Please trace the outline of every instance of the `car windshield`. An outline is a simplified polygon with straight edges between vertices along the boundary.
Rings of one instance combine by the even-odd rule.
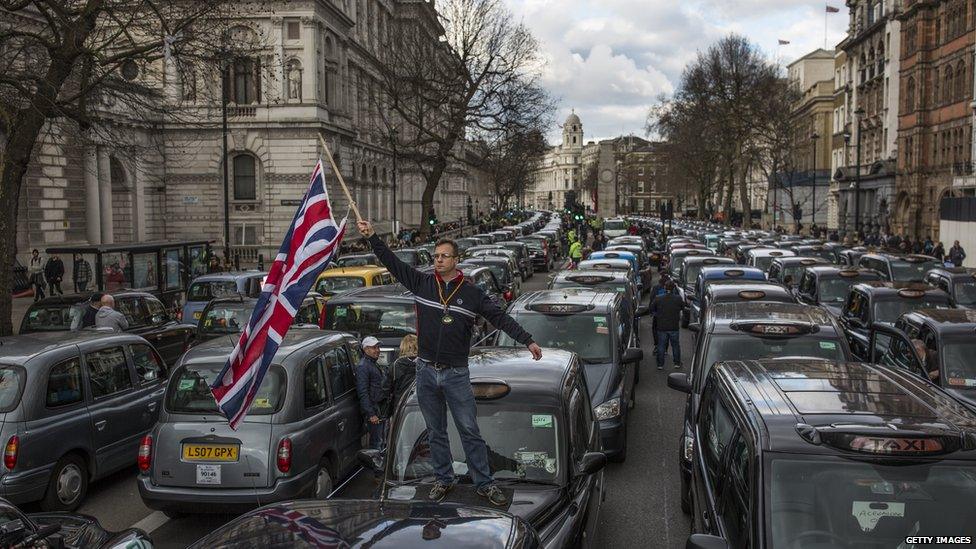
[[[25,315],[25,320],[21,329],[22,333],[52,331],[67,331],[74,325],[80,324],[80,318],[84,313],[84,309],[87,305],[86,301],[74,304],[62,303],[40,304],[33,304]]]
[[[754,262],[754,266],[764,271],[768,271],[770,266],[772,262],[775,258],[771,256],[767,256],[765,257],[761,257],[755,258]]]
[[[843,303],[847,300],[851,287],[854,283],[859,282],[859,278],[821,278],[819,282],[819,298],[821,303]]]
[[[400,260],[409,265],[414,266],[418,265],[418,254],[414,251],[401,250],[397,250],[393,252]]]
[[[699,263],[690,263],[685,265],[685,272],[684,283],[687,285],[692,284],[698,277],[698,275],[705,266],[716,266],[720,262],[709,264],[697,262]]]
[[[600,290],[619,293],[623,295],[627,295],[627,284],[622,281],[610,281],[595,283],[584,283],[578,282],[568,279],[561,279],[553,281],[552,289],[557,289],[577,287],[583,287],[595,290]]]
[[[506,284],[510,282],[509,271],[503,265],[496,263],[479,263],[479,265],[486,266],[490,269],[493,274],[500,284]]]
[[[237,295],[238,289],[236,281],[207,281],[193,282],[187,292],[187,301],[209,301],[215,298],[225,297]]]
[[[939,351],[942,355],[943,370],[946,376],[946,385],[951,388],[976,390],[976,362],[973,358],[976,354],[976,340],[971,336],[954,336],[943,338],[942,345]]]
[[[604,230],[622,230],[627,228],[627,224],[624,221],[617,220],[613,221],[606,221],[603,226]]]
[[[315,291],[323,295],[333,295],[365,286],[365,279],[361,276],[336,276],[332,277],[325,277],[318,280],[315,287]]]
[[[23,370],[13,367],[0,365],[0,413],[8,412],[16,408],[19,403],[25,380]]]
[[[906,542],[911,537],[972,535],[976,509],[969,503],[976,488],[976,470],[972,463],[946,460],[885,463],[829,457],[806,459],[798,457],[774,457],[766,469],[768,542],[771,547],[807,547],[819,546],[903,549],[922,546]]]
[[[247,302],[240,302],[220,303],[205,311],[204,315],[200,321],[198,330],[204,335],[215,335],[240,333],[249,320],[256,302],[249,301]]]
[[[533,312],[520,312],[515,318],[525,331],[531,334],[534,341],[542,347],[551,347],[576,352],[583,361],[593,363],[607,363],[612,361],[611,343],[613,339],[607,317],[603,315],[549,315]],[[521,346],[518,342],[502,331],[498,345],[503,346]]]
[[[174,376],[169,385],[166,403],[167,410],[173,413],[219,414],[210,386],[222,368],[223,364],[193,366],[192,368],[182,367]],[[271,415],[277,410],[285,394],[285,375],[280,366],[273,365],[268,370],[258,389],[248,415]]]
[[[354,256],[349,256],[338,259],[336,262],[336,267],[358,267],[372,265],[380,266],[380,264],[374,255],[356,255]]]
[[[907,282],[923,280],[926,272],[932,269],[938,268],[942,266],[937,260],[930,260],[928,261],[911,262],[903,261],[891,261],[890,265],[892,280]]]
[[[902,314],[920,309],[944,309],[951,308],[947,298],[939,298],[935,296],[927,296],[924,298],[902,298],[898,297],[885,300],[876,300],[874,307],[874,320],[883,323],[894,324]]]
[[[954,285],[954,297],[957,303],[962,306],[976,308],[976,280],[963,282],[956,281]]]
[[[841,344],[836,337],[820,337],[813,335],[803,335],[792,337],[763,337],[746,334],[727,335],[715,335],[708,341],[704,364],[706,368],[719,361],[773,359],[781,357],[802,357],[817,358],[835,361],[844,361],[846,358]]]
[[[561,426],[557,409],[534,406],[514,406],[504,400],[480,403],[477,407],[477,421],[481,436],[486,442],[490,469],[495,479],[518,479],[556,485],[562,477],[562,457],[559,452],[559,430]],[[399,482],[434,476],[434,470],[429,447],[425,420],[418,406],[412,405],[405,408],[393,438],[395,442],[392,448],[393,475]],[[449,417],[446,422],[452,457],[453,474],[469,476],[464,449],[453,419]]]
[[[384,334],[399,334],[416,333],[416,317],[413,303],[388,302],[384,303],[355,303],[334,305],[330,302],[326,321],[327,329],[352,332],[362,336]]]

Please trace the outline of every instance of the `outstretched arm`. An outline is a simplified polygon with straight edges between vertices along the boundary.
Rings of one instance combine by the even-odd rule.
[[[394,254],[382,239],[375,233],[370,222],[366,221],[360,221],[356,224],[361,234],[367,238],[376,256],[390,272],[396,280],[412,292],[417,293],[424,275],[413,267],[407,264]]]
[[[491,299],[488,295],[482,292],[482,299],[480,307],[480,314],[486,319],[495,327],[503,331],[515,340],[522,344],[527,346],[536,361],[542,358],[542,354],[541,348],[533,341],[531,334],[527,333],[513,318],[498,307]]]

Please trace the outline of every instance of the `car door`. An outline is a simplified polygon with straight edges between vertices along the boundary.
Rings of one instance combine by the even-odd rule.
[[[926,372],[923,368],[923,362],[916,350],[908,334],[897,328],[885,325],[877,324],[870,329],[870,362],[907,370],[920,377],[927,378]]]
[[[863,319],[868,305],[868,298],[858,291],[852,291],[849,296],[841,317],[841,321],[852,352],[859,360],[865,360],[868,358],[869,350],[867,338],[862,336],[866,326]]]
[[[724,466],[729,446],[738,433],[733,417],[718,388],[715,375],[711,374],[706,383],[701,402],[695,437],[695,461],[692,466],[692,479],[694,494],[694,531],[715,535],[722,535],[719,512],[725,487]]]
[[[170,318],[162,302],[152,297],[141,298],[147,314],[149,326],[141,335],[150,341],[168,366],[174,365],[184,351],[189,340],[195,334],[191,326],[179,324]]]
[[[60,356],[47,370],[46,376],[38,378],[44,386],[36,387],[26,386],[24,403],[35,401],[34,411],[28,415],[25,434],[21,438],[19,465],[25,469],[53,464],[68,451],[79,448],[90,451],[92,443],[92,426],[86,401],[87,391],[84,381],[81,357],[76,348],[70,356]],[[46,366],[38,362],[49,360],[43,355],[27,364],[41,371]],[[27,398],[31,391],[41,397],[37,398]]]
[[[151,345],[139,343],[133,343],[128,346],[130,358],[135,376],[135,390],[132,397],[133,418],[137,412],[143,432],[148,432],[157,422],[168,376],[166,363]]]
[[[572,474],[569,486],[574,505],[584,512],[574,515],[574,546],[598,547],[599,517],[603,499],[604,473],[602,470],[594,474],[585,476]],[[572,461],[569,471],[575,473],[576,467],[585,453],[600,451],[599,427],[593,416],[588,393],[580,382],[581,376],[577,376],[577,380],[570,395],[568,409],[570,421],[569,432],[569,440],[570,448],[568,453]]]
[[[95,454],[95,468],[99,475],[125,467],[134,461],[143,424],[132,416],[138,411],[132,404],[136,389],[123,344],[111,343],[88,349],[83,356],[85,373],[90,388],[89,413],[92,431],[92,444]]]
[[[343,472],[355,461],[355,455],[362,446],[364,423],[360,410],[353,371],[353,359],[346,345],[340,345],[329,350],[322,355],[324,371],[327,379],[331,413],[335,413],[335,424],[337,432],[338,474],[340,478]]]
[[[313,464],[318,462],[326,456],[335,456],[336,460],[333,466],[340,467],[344,466],[338,450],[342,443],[340,426],[345,427],[339,411],[331,404],[327,387],[325,363],[324,356],[335,349],[327,347],[317,351],[316,355],[307,361],[302,370],[302,388],[301,392],[303,401],[301,420],[291,428],[293,444],[298,445],[306,455],[306,461]],[[339,471],[332,469],[333,480],[334,482]]]
[[[718,514],[721,524],[721,531],[730,549],[744,549],[752,547],[755,533],[752,526],[756,522],[753,518],[754,512],[755,484],[752,480],[755,473],[755,460],[752,450],[754,446],[744,430],[737,428],[737,433],[728,448],[728,455],[722,477],[725,485],[723,497],[719,505]]]

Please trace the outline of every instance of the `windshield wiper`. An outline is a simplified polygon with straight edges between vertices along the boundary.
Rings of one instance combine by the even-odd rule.
[[[495,482],[501,484],[510,484],[529,483],[549,486],[560,487],[561,485],[553,481],[542,480],[520,477],[500,477],[495,476]]]

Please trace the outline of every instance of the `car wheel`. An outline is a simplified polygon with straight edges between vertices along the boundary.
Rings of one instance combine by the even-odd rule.
[[[325,499],[334,489],[334,477],[327,459],[324,457],[318,469],[312,495],[313,499]]]
[[[86,462],[79,456],[70,454],[60,459],[52,472],[46,492],[41,504],[41,508],[46,511],[54,511],[71,512],[79,507],[87,492],[88,482],[88,474]]]

